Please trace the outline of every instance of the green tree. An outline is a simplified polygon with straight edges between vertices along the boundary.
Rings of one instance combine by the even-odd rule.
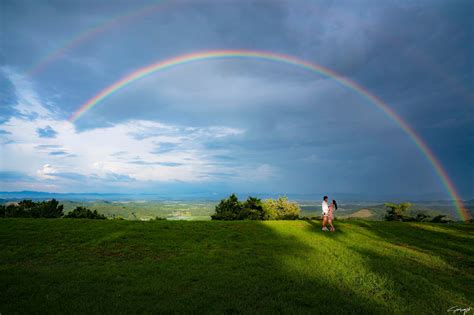
[[[234,193],[226,199],[222,199],[219,204],[215,208],[215,214],[210,217],[214,220],[240,220],[240,213],[243,207],[242,203],[239,201],[237,196]]]
[[[447,216],[445,215],[438,215],[434,217],[431,221],[431,222],[436,223],[447,223],[451,220],[447,219]]]
[[[270,199],[262,201],[261,199],[254,197],[248,197],[245,202],[240,202],[235,194],[233,194],[226,199],[222,199],[215,209],[215,214],[210,217],[214,220],[281,220],[298,219],[301,212],[301,210],[298,204],[290,201],[285,197],[281,197],[276,200]]]
[[[405,203],[396,204],[390,203],[386,203],[383,205],[387,208],[387,212],[385,216],[385,220],[390,221],[408,221],[413,218],[407,216],[407,212],[410,207],[411,207],[411,203],[407,202],[403,202]]]
[[[263,201],[263,207],[264,211],[263,220],[293,220],[298,219],[301,213],[301,210],[299,206],[296,202],[290,202],[287,197],[280,197],[276,200],[272,199],[267,199]]]
[[[261,199],[253,197],[248,197],[248,199],[242,204],[242,208],[239,215],[240,219],[257,220],[263,220],[264,218],[264,214],[263,205]]]
[[[54,199],[51,199],[53,200],[40,202],[36,204],[36,207],[33,207],[31,211],[32,211],[32,216],[34,217],[51,218],[59,218],[63,216],[64,214],[63,209],[63,205],[59,205],[58,201]]]
[[[81,206],[78,206],[72,211],[68,213],[65,217],[66,218],[77,218],[96,219],[105,219],[107,218],[103,215],[98,213],[97,210],[91,211],[91,210]]]
[[[35,202],[31,200],[24,200],[19,202],[18,204],[12,203],[5,207],[3,211],[3,217],[22,217],[45,218],[58,218],[63,216],[63,205],[59,205],[59,201],[53,199],[48,201]]]
[[[425,221],[430,217],[425,214],[423,213],[418,213],[415,219],[416,221],[421,222]]]

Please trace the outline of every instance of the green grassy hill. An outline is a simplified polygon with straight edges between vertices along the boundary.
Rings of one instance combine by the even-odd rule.
[[[316,221],[229,222],[199,221],[157,221],[149,222],[106,220],[100,221],[64,219],[0,219],[0,313],[141,313],[164,312],[294,313],[337,312],[438,314],[445,313],[450,306],[474,307],[474,226],[455,224],[447,225],[362,221],[337,222],[337,233],[323,233]]]

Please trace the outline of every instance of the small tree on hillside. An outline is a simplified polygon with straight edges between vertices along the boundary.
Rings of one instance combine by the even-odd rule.
[[[450,221],[447,217],[446,215],[438,215],[434,217],[431,221],[431,222],[436,223],[448,223]]]
[[[241,219],[256,220],[263,220],[264,218],[264,214],[263,205],[261,199],[253,197],[248,197],[248,198],[242,205],[242,209],[239,216]]]
[[[96,219],[105,219],[107,218],[103,215],[98,213],[97,210],[92,211],[84,207],[78,206],[80,207],[77,207],[66,215],[65,218],[77,218]]]
[[[53,199],[49,201],[44,201],[37,204],[36,210],[32,215],[33,217],[54,218],[59,218],[63,216],[64,215],[63,210],[63,205],[59,205],[58,201],[54,199]]]
[[[264,220],[293,220],[298,219],[301,212],[301,210],[298,204],[294,202],[290,202],[287,197],[280,197],[276,200],[272,199],[267,199],[263,201],[264,215]]]
[[[411,203],[407,202],[403,202],[405,203],[396,204],[390,203],[385,203],[384,205],[387,209],[387,213],[385,217],[386,221],[404,221],[410,219],[410,217],[406,216],[407,210],[411,207]]]
[[[239,215],[242,208],[243,208],[242,203],[238,199],[238,197],[234,194],[225,199],[222,199],[219,204],[215,208],[215,214],[210,217],[214,220],[238,220],[240,215]]]

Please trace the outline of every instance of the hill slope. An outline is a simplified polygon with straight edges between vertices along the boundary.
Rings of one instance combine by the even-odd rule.
[[[355,221],[351,222],[337,222],[337,233],[322,233],[317,222],[304,221],[242,222],[182,222],[163,221],[149,222],[108,220],[100,221],[57,219],[0,219],[0,310],[2,314],[31,312],[41,313],[143,313],[175,311],[214,312],[350,312],[359,311],[365,313],[445,313],[450,306],[474,306],[474,226]]]

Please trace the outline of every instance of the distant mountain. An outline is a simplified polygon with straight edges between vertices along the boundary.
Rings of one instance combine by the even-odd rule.
[[[0,192],[0,199],[10,200],[21,199],[33,199],[38,200],[54,198],[60,200],[163,200],[202,200],[217,201],[226,197],[231,193],[205,191],[190,193],[123,193],[56,193],[33,191],[18,191],[16,192]],[[378,195],[347,193],[315,193],[309,194],[279,193],[237,192],[239,199],[245,199],[249,196],[253,196],[264,199],[267,198],[276,198],[280,196],[287,196],[290,200],[305,201],[314,201],[321,200],[324,194],[339,201],[362,202],[374,202],[381,203],[389,201],[394,202],[410,201],[413,202],[431,203],[441,205],[447,205],[452,204],[452,200],[444,199],[438,194],[400,195]],[[470,208],[474,206],[474,199],[464,201],[465,206]]]

